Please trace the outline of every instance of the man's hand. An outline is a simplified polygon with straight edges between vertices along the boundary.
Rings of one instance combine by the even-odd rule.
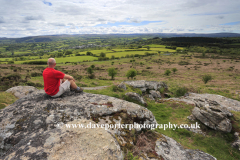
[[[75,82],[75,80],[71,75],[72,80]]]
[[[64,79],[73,80],[75,83],[75,80],[72,76],[68,75],[65,74]]]

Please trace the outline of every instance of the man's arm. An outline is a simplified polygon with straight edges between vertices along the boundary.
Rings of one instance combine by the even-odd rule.
[[[66,74],[64,75],[64,79],[73,80],[75,83],[75,79],[71,76]]]

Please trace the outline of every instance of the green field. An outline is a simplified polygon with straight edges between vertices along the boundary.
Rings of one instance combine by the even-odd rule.
[[[112,53],[114,51],[104,49],[102,50],[89,50],[90,52],[97,55],[101,53],[101,52],[106,53]],[[82,54],[81,52],[80,54]],[[86,52],[85,51],[85,53],[86,53]]]
[[[27,51],[21,51],[23,52],[19,51],[13,53],[17,55],[20,54],[26,54],[31,53],[33,52],[29,50]]]
[[[77,62],[88,61],[86,60],[90,61],[97,60],[97,59],[96,57],[88,56],[75,56],[73,57],[69,57],[59,58],[55,58],[56,62],[56,63],[60,64],[58,63],[62,63],[64,64],[66,62]],[[15,61],[15,64],[22,64],[24,62],[30,62],[28,61]],[[42,61],[46,61],[46,63],[48,59],[36,59]],[[29,60],[32,61],[36,61],[34,60]]]
[[[57,47],[55,47],[59,49],[62,48],[68,47],[70,45],[62,45]]]
[[[134,54],[144,55],[146,51],[126,51],[128,52],[124,51],[126,52],[122,52],[108,53],[105,55],[110,58],[111,58],[111,56],[119,57],[120,59],[123,55],[124,58],[126,55],[136,55]],[[147,52],[150,53],[155,53],[157,52],[149,51]]]
[[[159,45],[155,44],[152,44],[143,46],[144,47],[150,46],[148,47],[152,48],[165,48],[165,45]]]
[[[113,49],[113,50],[118,52],[119,50],[119,52],[128,51],[134,51],[139,50],[140,51],[144,50],[145,51],[146,50],[147,52],[147,48],[140,48],[138,49]]]
[[[150,50],[155,51],[168,52],[176,52],[176,50],[164,48],[150,48]]]
[[[12,58],[0,58],[0,61],[5,61],[12,60]]]

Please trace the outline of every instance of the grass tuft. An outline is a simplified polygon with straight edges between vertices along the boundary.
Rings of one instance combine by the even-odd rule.
[[[0,92],[0,109],[2,109],[15,102],[17,99],[15,96],[10,93],[2,92]]]

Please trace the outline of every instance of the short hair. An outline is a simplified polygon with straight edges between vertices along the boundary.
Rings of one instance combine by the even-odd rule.
[[[56,62],[57,61],[53,58],[49,58],[47,64],[50,66],[55,64]]]

